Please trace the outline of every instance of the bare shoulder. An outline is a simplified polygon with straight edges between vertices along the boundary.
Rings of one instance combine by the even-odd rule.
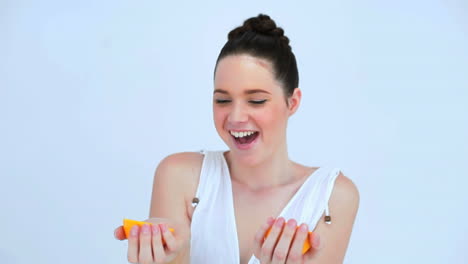
[[[197,188],[204,155],[197,152],[182,152],[169,155],[162,160],[156,169],[154,176],[153,190],[151,203],[150,216],[157,217],[165,217],[180,218],[186,214],[186,206],[195,193]]]
[[[351,179],[347,177],[341,172],[336,179],[328,204],[332,221],[330,228],[351,234],[352,229],[357,213],[359,205],[360,200],[360,196],[357,187]]]
[[[196,152],[181,152],[179,153],[175,153],[168,156],[163,159],[158,166],[157,170],[164,172],[170,172],[168,176],[174,177],[181,176],[181,173],[198,174],[201,169],[203,158],[203,154]]]
[[[168,156],[163,159],[158,166],[155,173],[155,181],[159,182],[162,186],[171,187],[181,190],[183,190],[185,195],[190,195],[190,193],[195,191],[198,184],[204,155],[197,152],[181,152],[179,153],[175,153]]]
[[[346,208],[346,211],[357,211],[359,204],[360,197],[358,189],[354,182],[349,178],[345,176],[341,171],[335,181],[334,187],[330,199],[329,203],[331,208],[338,208],[335,210],[338,210]]]

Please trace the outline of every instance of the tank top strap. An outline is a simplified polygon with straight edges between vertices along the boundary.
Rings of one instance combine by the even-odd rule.
[[[341,170],[338,168],[333,168],[328,175],[327,180],[325,201],[324,200],[325,206],[325,220],[324,218],[325,223],[330,224],[331,224],[331,217],[329,209],[329,200],[331,196],[336,179],[340,173]]]
[[[331,223],[331,217],[328,204],[329,199],[334,186],[335,179],[339,175],[340,169],[335,168],[333,169],[325,167],[320,167],[317,171],[312,174],[303,184],[296,195],[290,202],[281,215],[288,218],[293,218],[302,223],[308,223],[309,227],[313,229],[325,212],[326,223]]]
[[[214,151],[209,151],[203,150],[199,152],[204,154],[200,175],[199,182],[196,193],[195,197],[193,197],[197,199],[197,204],[192,204],[198,208],[203,207],[207,204],[219,189],[220,181],[220,171],[222,168],[220,167],[221,163],[219,162],[218,153]]]
[[[219,151],[203,151],[204,156],[196,196],[198,202],[193,213],[191,225],[190,264],[213,263],[239,264],[239,253],[235,219],[232,196],[232,190],[229,176],[224,159],[223,152]]]
[[[333,189],[335,181],[340,172],[340,168],[331,168],[321,168],[324,170],[318,176],[314,185],[306,192],[306,196],[305,200],[308,206],[302,206],[303,209],[302,214],[302,220],[308,222],[311,228],[315,228],[318,222],[321,221],[322,216],[324,215],[323,221],[328,224],[331,224],[331,213],[329,209],[329,202]]]

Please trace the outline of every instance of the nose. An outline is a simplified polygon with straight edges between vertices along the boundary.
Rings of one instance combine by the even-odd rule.
[[[229,116],[228,121],[232,123],[240,123],[247,122],[248,120],[248,113],[246,108],[238,104],[235,104],[232,108],[230,113]]]

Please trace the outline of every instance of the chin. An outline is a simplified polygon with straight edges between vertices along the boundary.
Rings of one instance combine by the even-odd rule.
[[[257,151],[248,152],[244,152],[239,150],[235,147],[229,146],[230,156],[230,157],[234,159],[239,163],[245,165],[243,166],[253,167],[260,163],[261,161],[261,157]]]

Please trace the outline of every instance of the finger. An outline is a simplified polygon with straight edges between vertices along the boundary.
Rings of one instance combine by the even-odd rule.
[[[282,232],[285,220],[283,217],[278,217],[272,227],[270,232],[268,236],[264,242],[262,247],[260,257],[261,263],[269,263],[272,259],[272,257],[273,251]]]
[[[309,241],[311,245],[312,248],[316,250],[321,249],[323,245],[323,241],[322,243],[321,240],[320,235],[314,232],[309,235]]]
[[[153,258],[151,244],[151,230],[149,225],[148,224],[144,224],[141,229],[140,236],[139,262],[142,263],[149,263],[153,262]]]
[[[169,231],[168,225],[164,223],[159,225],[164,243],[165,241],[165,246],[166,246],[169,252],[167,253],[169,254],[173,252],[177,251],[178,247],[177,241],[171,231]]]
[[[152,245],[154,261],[160,263],[158,262],[163,262],[163,261],[166,257],[163,244],[162,242],[161,231],[159,225],[155,224],[153,225],[152,226],[152,234],[153,232],[152,241]]]
[[[267,232],[272,226],[272,225],[275,221],[276,220],[272,217],[269,217],[266,222],[267,223],[263,224],[257,232],[254,238],[254,254],[259,260],[261,255],[261,250],[263,243],[265,239],[265,236]]]
[[[282,264],[286,262],[286,260],[289,250],[291,244],[296,231],[297,223],[294,219],[290,219],[286,224],[283,229],[281,236],[274,250],[274,252],[272,258],[272,264]]]
[[[323,246],[323,242],[320,241],[320,237],[317,233],[313,232],[308,235],[308,240],[311,246],[311,248],[304,254],[304,258],[307,260],[311,260],[314,259],[315,255],[316,255],[318,250],[320,250]]]
[[[120,226],[114,230],[114,237],[119,240],[123,240],[127,239],[127,238],[124,231],[123,226]]]
[[[298,229],[297,229],[290,249],[288,255],[287,259],[287,263],[290,264],[302,263],[302,253],[305,241],[308,239],[308,228],[307,224],[301,224]]]
[[[128,239],[128,252],[127,254],[128,262],[133,263],[138,263],[139,243],[139,228],[137,225],[133,226],[130,232],[130,235]]]

